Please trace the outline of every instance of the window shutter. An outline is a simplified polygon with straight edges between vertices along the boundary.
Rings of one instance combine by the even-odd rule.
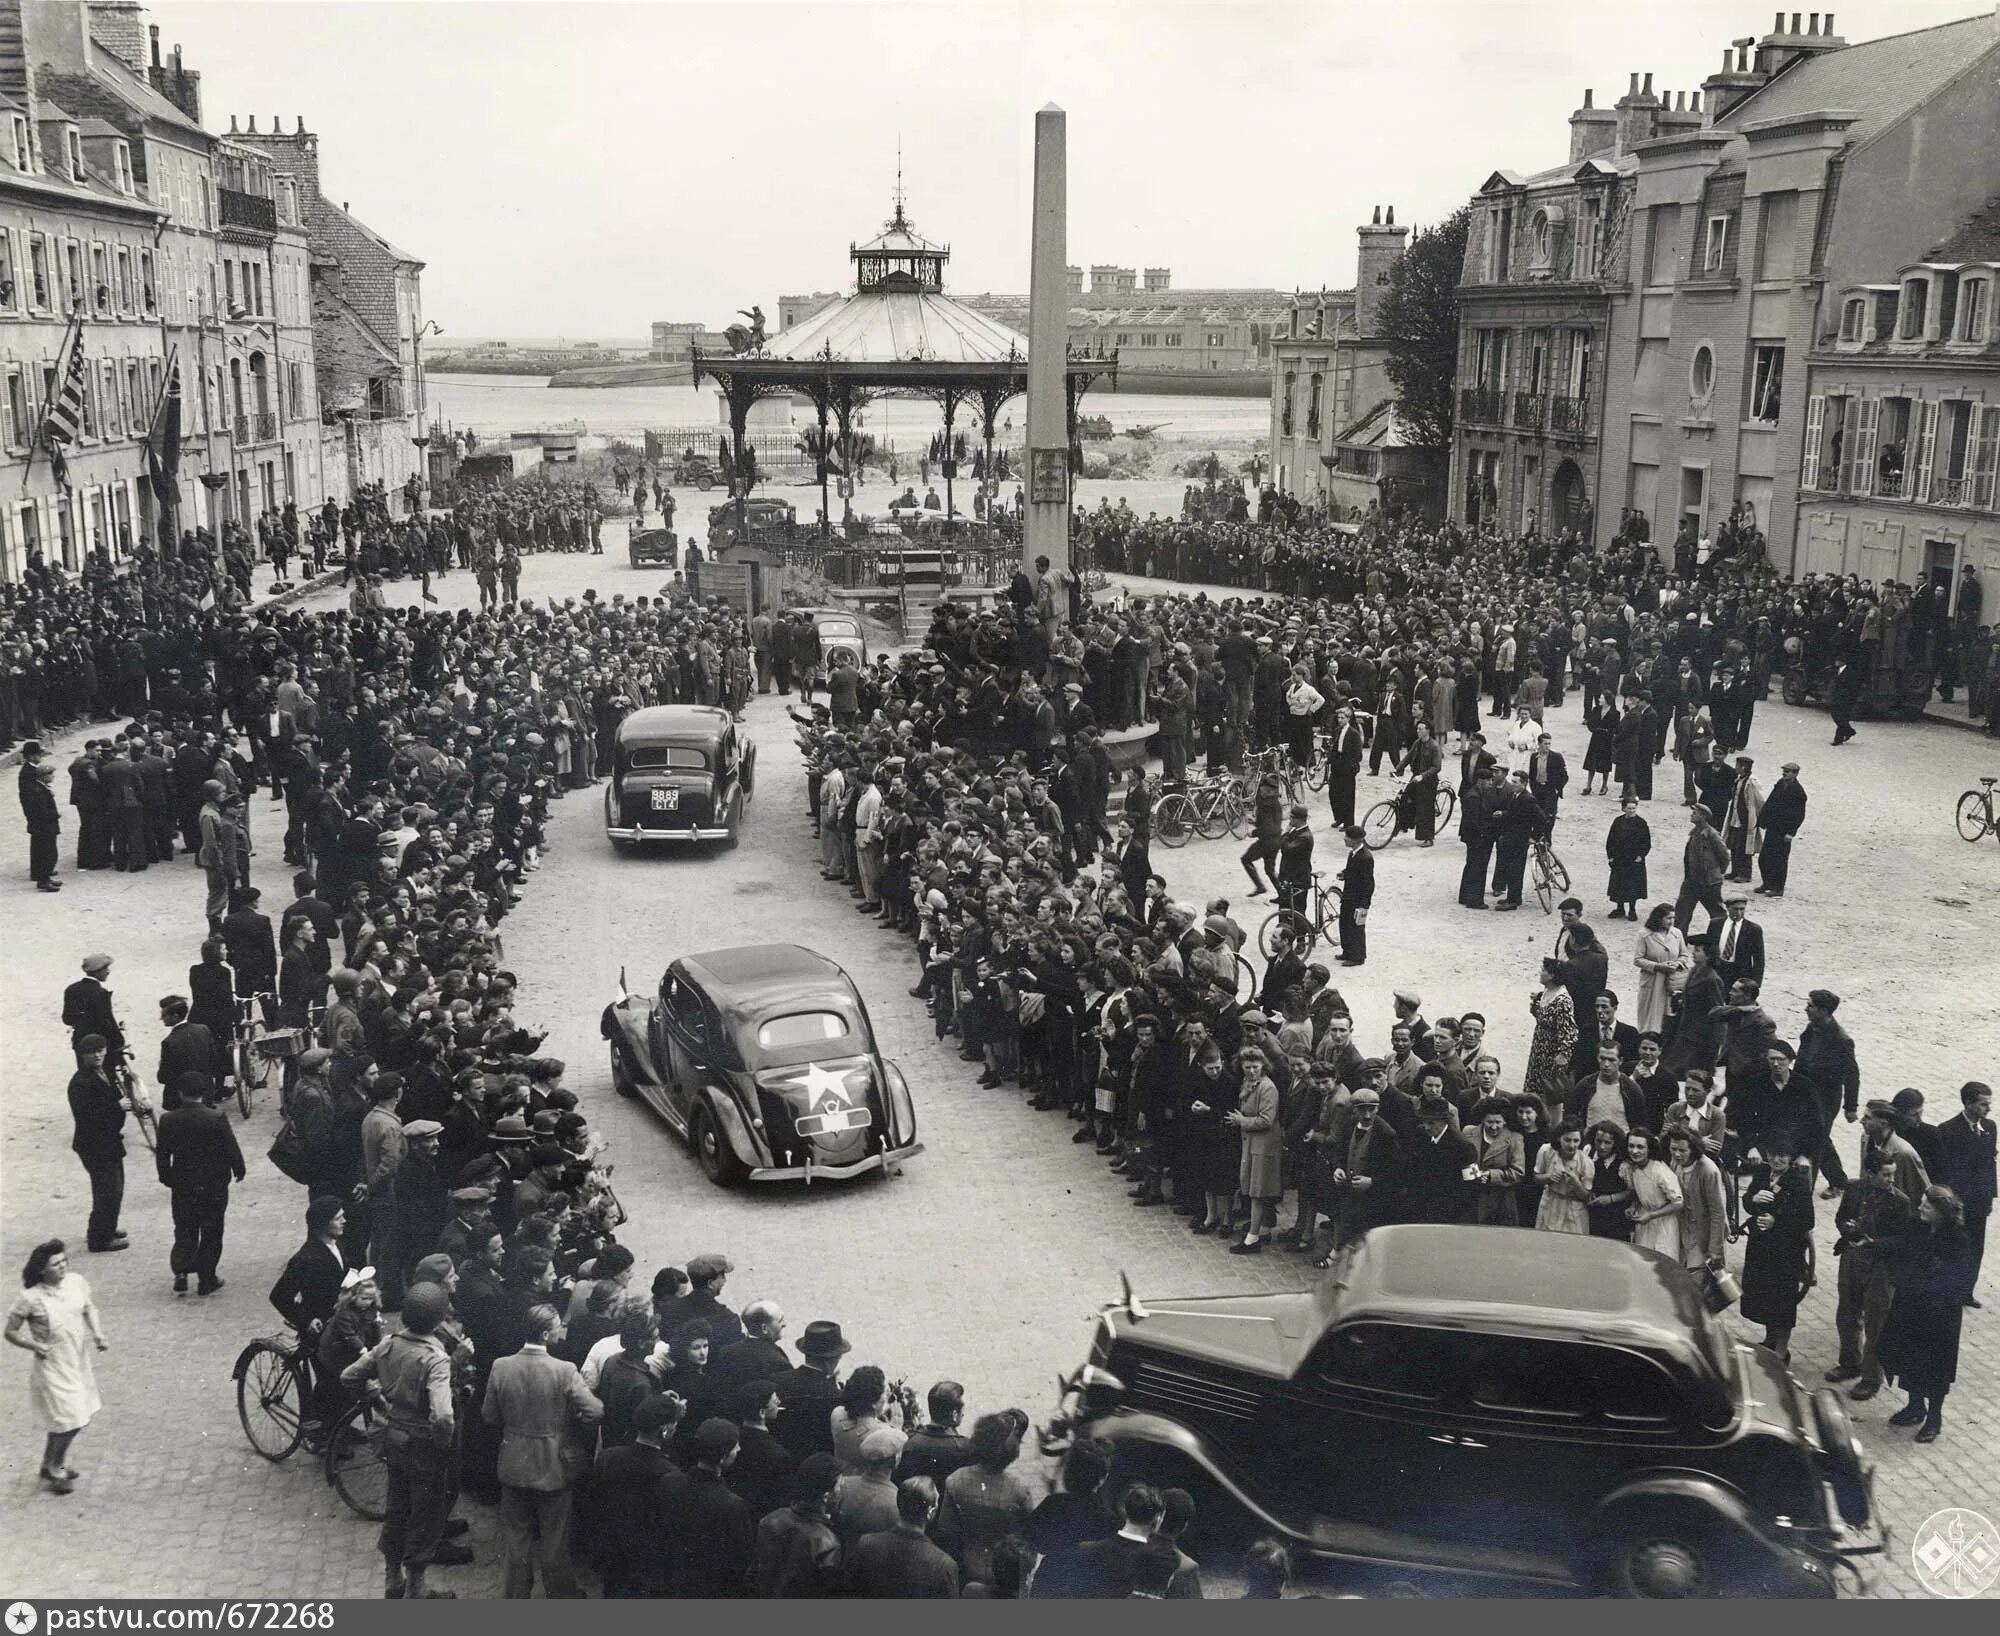
[[[1852,469],[1848,485],[1850,493],[1859,496],[1873,494],[1880,405],[1879,399],[1870,398],[1857,401],[1857,417]]]
[[[1821,458],[1821,448],[1826,401],[1823,395],[1811,396],[1808,404],[1800,482],[1801,489],[1818,490]]]
[[[1920,502],[1931,499],[1934,451],[1939,416],[1940,404],[1933,400],[1923,403],[1915,466],[1916,480],[1909,497]]]
[[[1972,505],[1982,509],[1994,509],[1996,496],[1996,478],[2000,478],[2000,427],[2000,406],[1988,406],[1981,410],[1972,460]]]

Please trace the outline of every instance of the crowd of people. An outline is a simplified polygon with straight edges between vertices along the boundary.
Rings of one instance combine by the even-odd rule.
[[[1042,563],[989,615],[944,605],[923,649],[828,672],[829,716],[802,723],[824,874],[915,943],[915,993],[990,1087],[1017,1084],[1128,1182],[1134,1208],[1167,1208],[1243,1256],[1288,1247],[1317,1262],[1377,1222],[1446,1222],[1621,1236],[1718,1283],[1742,1234],[1742,1312],[1781,1356],[1814,1273],[1814,1169],[1838,1205],[1840,1378],[1864,1398],[1893,1378],[1911,1397],[1896,1421],[1938,1438],[1994,1192],[1990,1091],[1969,1081],[1957,1116],[1932,1126],[1914,1089],[1866,1103],[1836,994],[1814,990],[1796,1047],[1758,1003],[1767,953],[1729,879],[1785,887],[1744,776],[1706,771],[1749,745],[1790,589],[1676,584],[1634,558],[1565,559],[1542,543],[1412,536],[1311,546],[1265,528],[1242,545],[1311,578],[1304,596],[1244,605],[1178,595],[1101,608]],[[725,1305],[726,1255],[661,1269],[641,1296],[599,1134],[517,1008],[501,927],[540,858],[549,803],[596,783],[627,708],[822,678],[803,626],[673,597],[487,602],[475,613],[361,604],[331,614],[237,606],[183,561],[94,599],[47,571],[7,604],[10,627],[113,652],[117,666],[63,702],[76,718],[121,722],[71,767],[79,869],[197,862],[206,922],[187,991],[162,1005],[158,1178],[172,1192],[174,1293],[218,1290],[229,1190],[246,1172],[224,1097],[238,1028],[297,1031],[273,1163],[302,1186],[306,1239],[270,1296],[315,1361],[315,1436],[360,1392],[379,1392],[389,1421],[390,1508],[380,1536],[387,1595],[442,1595],[430,1572],[470,1552],[452,1514],[461,1492],[501,1507],[508,1593],[575,1594],[581,1554],[613,1595],[1200,1595],[1186,1494],[1139,1486],[1108,1502],[1104,1450],[1080,1442],[1046,1499],[1019,1472],[1028,1417],[1010,1408],[965,1421],[965,1388],[942,1380],[918,1404],[879,1367],[844,1368],[850,1342],[833,1319],[805,1325],[793,1364],[776,1304]],[[1573,685],[1612,717],[1610,767],[1634,816],[1671,742],[1695,802],[1684,898],[1650,909],[1627,1014],[1579,900],[1544,963],[1528,1060],[1502,1064],[1475,1009],[1427,1020],[1420,992],[1399,990],[1391,1018],[1356,1018],[1323,963],[1281,931],[1259,971],[1229,901],[1177,902],[1151,854],[1154,787],[1135,771],[1116,810],[1106,731],[1151,721],[1171,779],[1199,752],[1220,769],[1267,749],[1329,763],[1328,800],[1347,845],[1363,756],[1436,779],[1450,739],[1474,783],[1489,723],[1543,820],[1554,779],[1538,720]],[[65,997],[76,1151],[93,1187],[88,1249],[119,1251],[125,1132],[142,1071],[96,955]],[[104,1339],[86,1287],[53,1240],[31,1262],[6,1335],[35,1353],[48,1487],[69,1492],[68,1442],[95,1409],[87,1343]],[[1259,798],[1250,892],[1296,906],[1313,869],[1309,814],[1279,804]],[[254,808],[280,809],[292,898],[273,920],[252,881]],[[530,494],[466,508],[474,555],[553,504]],[[38,743],[24,757],[22,803],[36,836],[52,769]],[[1229,551],[1232,523],[1189,535],[1152,520],[1121,535]],[[1866,1111],[1862,1174],[1849,1182],[1828,1133]],[[1613,848],[1612,901],[1633,914],[1654,894]],[[1285,1583],[1282,1551],[1252,1553],[1255,1587]]]

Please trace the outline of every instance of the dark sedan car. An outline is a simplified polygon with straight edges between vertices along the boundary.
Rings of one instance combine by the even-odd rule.
[[[1693,1277],[1669,1260],[1608,1239],[1473,1227],[1398,1226],[1375,1229],[1344,1249],[1315,1289],[1293,1293],[1125,1303],[1105,1310],[1089,1361],[1067,1384],[1060,1424],[1111,1443],[1126,1479],[1194,1487],[1202,1516],[1228,1515],[1314,1556],[1399,1574],[1638,1596],[1832,1596],[1837,1571],[1862,1579],[1856,1559],[1883,1550],[1871,1478],[1835,1392],[1806,1393],[1770,1352],[1734,1342],[1706,1310]]]
[[[619,851],[637,843],[673,840],[720,840],[733,847],[754,787],[755,744],[742,734],[728,710],[709,706],[669,705],[635,710],[620,723],[605,799],[606,833]]]
[[[693,1147],[705,1173],[716,1183],[835,1179],[895,1168],[919,1152],[912,1099],[901,1070],[878,1052],[867,1008],[849,976],[833,961],[797,945],[760,945],[685,956],[668,967],[655,998],[621,994],[602,1018],[616,1090],[645,1100]]]

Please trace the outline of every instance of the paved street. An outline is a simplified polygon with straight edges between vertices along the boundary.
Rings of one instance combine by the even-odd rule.
[[[728,1299],[777,1298],[797,1333],[810,1318],[838,1317],[856,1344],[850,1364],[877,1363],[920,1388],[944,1374],[966,1382],[970,1415],[1016,1403],[1040,1419],[1123,1268],[1143,1294],[1189,1294],[1297,1284],[1307,1273],[1297,1257],[1230,1258],[1164,1211],[1137,1212],[1060,1115],[1031,1113],[1017,1091],[982,1091],[905,990],[914,979],[907,941],[857,917],[848,894],[819,880],[793,737],[776,699],[756,700],[748,720],[760,747],[758,795],[738,852],[615,856],[601,834],[601,799],[573,793],[555,809],[548,859],[504,930],[527,1021],[545,1026],[594,1122],[609,1134],[641,1271],[717,1249],[736,1261]],[[302,1192],[263,1161],[276,1116],[262,1107],[242,1135],[252,1171],[230,1214],[225,1290],[205,1301],[169,1293],[167,1201],[137,1152],[128,1162],[127,1255],[80,1254],[87,1188],[71,1154],[62,1087],[72,1064],[56,1016],[82,956],[102,948],[142,1067],[155,1061],[154,1000],[183,987],[200,928],[201,875],[186,859],[136,876],[71,873],[59,899],[32,892],[20,824],[9,821],[0,850],[10,964],[0,999],[8,1124],[0,1228],[10,1269],[37,1237],[64,1234],[96,1289],[115,1347],[99,1364],[106,1410],[75,1450],[84,1481],[67,1501],[38,1491],[21,1355],[0,1387],[0,1510],[17,1594],[370,1595],[380,1584],[372,1528],[351,1517],[301,1456],[275,1469],[253,1455],[236,1421],[229,1367],[243,1342],[274,1327],[264,1292],[301,1234]],[[1751,910],[1767,927],[1772,975],[1765,1003],[1795,1039],[1807,988],[1839,990],[1870,1094],[1916,1084],[1947,1117],[1963,1079],[2000,1074],[1992,921],[2000,893],[2000,846],[1967,846],[1950,822],[1957,793],[2000,765],[1971,735],[1940,726],[1869,726],[1837,757],[1823,713],[1762,705],[1752,740],[1762,774],[1795,756],[1813,803],[1784,902]],[[895,1178],[752,1195],[714,1189],[648,1110],[612,1097],[597,1018],[624,967],[634,989],[650,989],[671,957],[703,947],[774,940],[804,942],[840,960],[859,982],[885,1047],[908,1071],[927,1151]],[[1381,856],[1370,965],[1341,977],[1364,1047],[1385,1047],[1392,988],[1418,987],[1429,1015],[1482,1008],[1511,1081],[1526,1055],[1533,970],[1555,927],[1536,912],[1472,919],[1453,902],[1461,853],[1448,836],[1428,852],[1403,839]],[[1970,1314],[1944,1438],[1926,1451],[1882,1423],[1899,1394],[1856,1408],[1898,1542],[1882,1572],[1884,1593],[1918,1594],[1906,1554],[1911,1533],[1936,1508],[1959,1504],[2000,1518],[2000,1415],[1992,1401],[2000,1354],[1991,1311]],[[1632,930],[1602,924],[1603,835],[1616,803],[1576,797],[1566,803],[1556,842],[1628,982]],[[530,557],[522,589],[535,598],[656,589],[663,576],[632,571],[608,538],[606,557]],[[1177,898],[1230,894],[1254,930],[1232,844],[1198,842],[1155,856]],[[1684,825],[1671,761],[1652,805],[1654,898],[1672,898]],[[1793,1343],[1796,1372],[1811,1382],[1832,1360],[1832,1257]],[[439,1576],[463,1594],[494,1594],[499,1556],[488,1516],[474,1508],[478,1565]],[[259,883],[280,902],[287,876],[263,799],[253,804]],[[1579,705],[1573,694],[1553,727],[1581,785]],[[438,586],[447,607],[474,596],[468,574]],[[73,816],[65,809],[64,861],[74,854]],[[1363,779],[1363,806],[1389,784]]]

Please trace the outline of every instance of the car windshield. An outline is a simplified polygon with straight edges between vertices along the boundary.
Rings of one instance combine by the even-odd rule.
[[[658,770],[663,769],[697,771],[706,770],[710,764],[708,753],[701,748],[683,745],[653,745],[635,746],[629,753],[628,764],[633,770]]]
[[[843,618],[822,618],[817,622],[821,633],[850,636],[858,634],[858,626],[854,621]]]
[[[806,1012],[772,1018],[759,1025],[756,1042],[761,1050],[778,1051],[845,1038],[847,1031],[846,1020],[832,1012]]]

